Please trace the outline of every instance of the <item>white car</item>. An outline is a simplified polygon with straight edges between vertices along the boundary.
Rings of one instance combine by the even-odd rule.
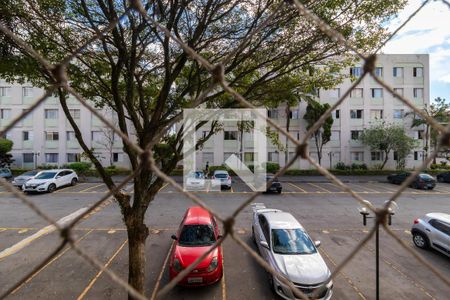
[[[215,171],[214,172],[212,178],[211,178],[213,187],[214,186],[219,186],[224,188],[231,189],[231,186],[232,182],[231,177],[227,171],[225,170],[217,170]]]
[[[190,172],[187,176],[185,182],[185,188],[188,190],[201,189],[205,189],[206,187],[206,182],[204,173],[200,171],[196,171],[194,172]]]
[[[68,185],[75,185],[78,181],[78,177],[76,173],[72,170],[68,169],[57,169],[53,170],[48,170],[42,171],[32,179],[23,184],[22,188],[25,193],[32,192],[54,192],[57,188]]]
[[[333,283],[331,279],[331,272],[317,249],[320,245],[320,241],[313,242],[301,224],[289,213],[276,209],[267,209],[264,204],[256,203],[253,205],[252,235],[255,242],[263,259],[273,268],[283,275],[308,297],[315,299],[327,300],[331,298]],[[273,291],[274,291],[281,297],[285,299],[297,299],[289,286],[283,283],[277,278],[273,276],[269,272],[269,282]]]

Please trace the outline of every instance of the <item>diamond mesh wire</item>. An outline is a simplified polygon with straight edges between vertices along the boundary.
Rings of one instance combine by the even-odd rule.
[[[335,278],[372,237],[377,227],[382,226],[389,235],[406,251],[412,255],[446,284],[450,286],[450,280],[433,266],[417,254],[387,226],[387,218],[391,204],[397,200],[419,172],[426,168],[443,146],[450,146],[450,125],[445,127],[414,105],[411,101],[395,92],[393,88],[374,74],[376,53],[391,39],[431,1],[426,1],[382,43],[374,53],[368,55],[360,52],[355,48],[335,29],[317,16],[298,0],[294,0],[289,2],[294,5],[300,15],[319,28],[320,31],[364,61],[363,73],[339,99],[307,132],[301,141],[298,140],[271,119],[264,115],[259,116],[266,119],[267,123],[289,139],[296,147],[295,154],[284,167],[277,172],[276,176],[281,176],[298,159],[304,159],[317,168],[319,172],[349,194],[359,203],[371,211],[376,217],[376,222],[366,235],[348,254],[332,273],[331,278]],[[372,77],[376,82],[410,108],[432,126],[441,136],[438,146],[419,168],[415,170],[382,207],[376,207],[357,193],[309,156],[307,149],[308,141],[315,131],[319,129],[334,110],[346,100],[354,88],[367,76]],[[48,86],[44,94],[0,132],[0,137],[15,126],[60,87],[71,94],[106,126],[120,136],[125,143],[139,154],[145,154],[148,159],[142,160],[140,166],[122,182],[113,188],[86,211],[69,224],[62,227],[7,181],[0,177],[0,184],[47,222],[55,226],[60,233],[61,244],[37,266],[0,296],[2,300],[24,283],[55,257],[68,245],[89,264],[106,273],[114,282],[122,287],[131,295],[137,299],[148,299],[113,272],[83,250],[72,237],[72,230],[82,219],[113,196],[122,193],[121,189],[137,175],[142,164],[146,164],[156,175],[192,200],[212,213],[222,223],[224,230],[223,238],[217,241],[209,251],[197,259],[160,290],[153,293],[156,299],[168,293],[182,278],[193,270],[207,255],[227,239],[233,240],[245,250],[260,265],[272,275],[291,288],[295,296],[302,299],[309,299],[303,292],[296,288],[291,281],[268,264],[235,233],[234,222],[236,217],[262,193],[256,191],[228,217],[224,217],[209,207],[195,194],[184,190],[182,186],[161,170],[154,161],[151,143],[143,149],[128,136],[97,111],[92,105],[72,88],[68,82],[67,67],[74,58],[83,54],[83,50],[91,43],[100,39],[111,30],[132,10],[141,14],[149,26],[155,27],[183,49],[189,56],[210,73],[213,81],[201,95],[194,101],[194,105],[202,102],[209,92],[219,87],[232,96],[246,108],[256,108],[249,101],[230,86],[225,77],[224,67],[235,54],[243,50],[257,33],[280,12],[284,4],[279,4],[267,18],[257,26],[253,30],[245,39],[218,64],[212,64],[164,26],[152,18],[145,9],[140,0],[131,0],[124,14],[113,20],[101,30],[96,29],[94,34],[79,46],[77,50],[67,54],[58,64],[53,64],[8,29],[4,24],[0,23],[0,31],[8,37],[52,75],[52,81]],[[180,118],[172,120],[177,123]],[[442,3],[449,5],[447,0]]]

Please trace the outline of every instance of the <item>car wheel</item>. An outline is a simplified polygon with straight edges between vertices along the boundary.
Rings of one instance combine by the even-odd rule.
[[[50,193],[54,192],[56,189],[56,185],[55,184],[51,184],[48,186],[48,190],[46,190]]]
[[[280,194],[281,194],[282,190],[277,190],[277,193]]]
[[[256,240],[253,225],[252,227],[252,239],[254,244],[256,245]]]
[[[75,178],[74,177],[71,181],[71,186],[75,186],[77,183],[77,179]]]
[[[413,241],[416,246],[420,248],[424,249],[428,248],[429,244],[428,239],[424,234],[418,232],[414,232],[416,233],[413,233]]]

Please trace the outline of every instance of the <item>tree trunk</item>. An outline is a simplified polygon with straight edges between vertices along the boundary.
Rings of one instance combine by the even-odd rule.
[[[145,253],[145,241],[149,234],[147,226],[143,223],[143,217],[138,217],[132,214],[128,216],[125,216],[128,236],[129,250],[129,270],[128,283],[138,291],[142,294],[144,294],[145,280],[145,264],[146,260]],[[133,300],[136,299],[128,294],[128,299]]]
[[[385,152],[384,155],[385,153],[385,157],[383,162],[381,166],[381,170],[383,169],[386,164],[388,160],[388,156],[389,152]],[[398,157],[397,158],[398,160]]]

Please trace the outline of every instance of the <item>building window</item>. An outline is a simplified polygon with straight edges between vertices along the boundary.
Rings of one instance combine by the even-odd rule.
[[[73,119],[80,119],[80,109],[69,109],[69,112]]]
[[[374,161],[382,161],[384,158],[384,153],[380,151],[372,151],[371,154],[371,160]]]
[[[383,119],[383,110],[371,110],[370,112],[370,116],[372,120]]]
[[[224,152],[224,162],[232,155],[235,153],[233,152]]]
[[[244,155],[244,162],[253,162],[254,160],[254,154],[256,153],[252,152],[245,152]]]
[[[394,92],[395,92],[400,95],[403,96],[404,96],[404,89],[402,88],[394,88]],[[396,97],[395,94],[394,97]]]
[[[362,74],[362,68],[360,67],[351,67],[350,70],[350,75],[356,77],[360,77]]]
[[[393,77],[399,77],[397,78],[403,77],[403,67],[394,67],[393,70]]]
[[[354,161],[362,161],[364,160],[363,155],[364,157],[364,152],[352,152],[350,153],[351,157],[351,160]]]
[[[372,88],[371,90],[371,94],[372,98],[382,98],[383,96],[383,89],[381,88]]]
[[[352,130],[351,133],[351,140],[359,140],[360,136],[362,132],[361,130]]]
[[[33,95],[33,88],[31,87],[23,87],[22,89],[23,97],[28,97]]]
[[[382,77],[383,75],[383,68],[381,67],[376,67],[375,70],[375,75],[379,77]]]
[[[58,163],[58,153],[45,153],[45,162],[48,163]]]
[[[362,119],[363,114],[363,110],[350,110],[350,115],[351,119]]]
[[[293,109],[295,110],[291,110],[290,113],[290,119],[299,119],[299,110],[297,109]]]
[[[33,132],[31,131],[24,131],[22,132],[23,140],[24,141],[32,141],[33,139]]]
[[[75,132],[73,131],[67,131],[66,134],[66,140],[69,141],[74,141],[76,139],[75,134]]]
[[[11,109],[0,109],[0,119],[7,120],[11,118]]]
[[[417,133],[416,137],[418,138],[416,139],[423,140],[424,138],[424,130],[418,130]]]
[[[238,132],[236,131],[225,131],[224,134],[224,140],[237,140]]]
[[[398,159],[398,152],[396,151],[395,150],[393,154],[393,158],[396,162]]]
[[[363,98],[363,88],[355,88],[351,91],[350,96],[352,98]]]
[[[45,115],[45,119],[57,119],[58,117],[58,110],[56,109],[45,109],[44,113]]]
[[[413,77],[423,77],[423,67],[414,67],[413,70]]]
[[[23,163],[33,163],[34,161],[34,154],[32,153],[23,153]]]
[[[269,109],[267,112],[269,118],[276,119],[278,118],[278,110],[276,109]]]
[[[402,119],[404,116],[404,110],[402,109],[397,109],[399,110],[394,110],[393,113],[393,118],[396,119]]]
[[[10,96],[10,92],[11,88],[9,87],[0,87],[0,97]]]
[[[123,160],[123,155],[124,154],[120,153],[115,152],[114,154],[113,152],[113,162],[122,162]]]
[[[333,88],[335,89],[331,89],[329,92],[330,97],[333,98],[339,98],[340,96],[340,88]]]
[[[277,152],[268,152],[268,161],[273,162],[279,162],[279,153]]]
[[[419,152],[418,151],[414,151],[414,159],[415,161],[419,160]]]
[[[97,142],[101,142],[103,138],[102,133],[102,131],[91,131],[91,141]]]
[[[45,139],[48,141],[58,141],[59,139],[59,133],[57,132],[45,132]]]
[[[413,91],[414,98],[422,99],[423,97],[423,88],[414,88]]]
[[[67,162],[69,163],[76,162],[80,162],[81,155],[78,153],[67,153]]]
[[[337,119],[341,118],[340,117],[340,110],[338,109],[336,110],[335,110],[333,114],[334,114],[334,118]]]

